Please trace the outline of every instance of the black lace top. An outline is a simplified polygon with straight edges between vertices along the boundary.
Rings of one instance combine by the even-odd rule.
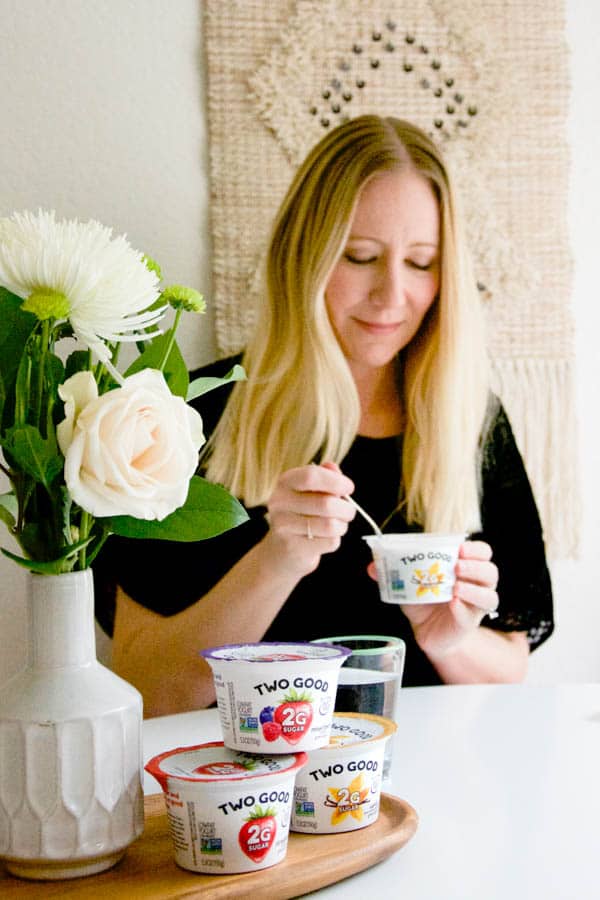
[[[526,631],[532,650],[551,635],[553,628],[552,594],[539,517],[524,466],[504,410],[500,407],[486,440],[482,474],[482,530],[477,536],[490,543],[499,572],[499,618],[484,621],[485,627],[506,631]],[[361,633],[396,635],[407,641],[404,686],[439,684],[441,678],[414,640],[408,621],[397,607],[380,601],[377,585],[365,572],[372,555],[362,536],[371,532],[359,515],[353,520],[337,552],[323,556],[317,570],[300,581],[263,637],[267,640],[305,640],[342,634]],[[267,531],[263,507],[249,510],[250,520],[223,535],[195,544],[110,537],[94,565],[97,619],[107,633],[113,634],[115,584],[121,584],[125,592],[145,607],[168,617],[198,601]],[[340,467],[355,482],[355,498],[377,521],[383,522],[395,508],[400,475],[398,438],[375,439],[358,436]],[[222,411],[228,390],[220,389],[198,399],[196,406],[203,416],[206,431],[210,433]],[[383,530],[395,532],[410,530],[400,514],[394,513]],[[231,367],[231,359],[202,370],[202,374],[222,374]]]

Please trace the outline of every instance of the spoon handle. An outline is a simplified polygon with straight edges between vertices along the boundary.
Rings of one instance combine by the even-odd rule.
[[[345,495],[344,499],[351,503],[357,511],[368,523],[376,534],[383,534],[380,528],[377,524],[365,510],[349,495]]]

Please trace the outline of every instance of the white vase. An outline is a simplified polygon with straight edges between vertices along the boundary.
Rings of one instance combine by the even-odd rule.
[[[61,879],[97,873],[114,865],[143,828],[142,755],[141,739],[142,703],[140,692],[96,661],[92,570],[88,570],[54,576],[31,575],[29,587],[29,660],[25,668],[0,688],[0,857],[11,874],[34,879]]]

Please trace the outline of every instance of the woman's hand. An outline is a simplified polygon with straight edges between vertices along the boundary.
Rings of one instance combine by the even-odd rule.
[[[343,497],[354,490],[354,483],[343,474],[335,463],[325,463],[321,465],[308,465],[288,470],[282,474],[267,505],[269,530],[263,544],[272,550],[273,565],[284,565],[301,577],[315,570],[318,565],[322,554],[333,552],[339,547],[341,539],[355,515],[355,508]]]
[[[446,603],[430,604],[401,605],[402,611],[411,624],[417,643],[428,656],[435,657],[457,649],[480,624],[485,616],[495,611],[498,604],[497,586],[498,572],[496,565],[491,560],[492,552],[489,545],[481,541],[467,541],[461,545],[455,571],[457,576],[451,601]],[[369,566],[369,572],[373,575],[375,567]]]

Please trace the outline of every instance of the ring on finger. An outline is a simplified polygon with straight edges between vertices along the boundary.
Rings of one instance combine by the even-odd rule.
[[[306,520],[306,536],[308,540],[313,540],[314,536],[312,532],[311,526],[309,517]]]

